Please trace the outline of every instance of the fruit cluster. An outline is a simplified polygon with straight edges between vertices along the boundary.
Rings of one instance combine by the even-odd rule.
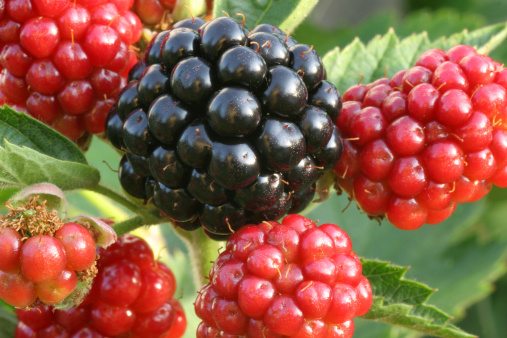
[[[17,310],[19,321],[16,331],[16,337],[108,337],[112,336],[154,338],[160,337],[177,338],[182,336],[186,328],[186,318],[180,303],[173,298],[176,288],[176,282],[172,271],[165,265],[154,260],[153,252],[145,241],[138,237],[130,235],[123,235],[115,243],[106,249],[99,249],[100,258],[98,262],[99,273],[93,282],[91,290],[79,307],[53,311],[50,307],[42,306],[28,311]]]
[[[195,312],[202,320],[197,330],[197,338],[228,337],[325,337],[352,337],[354,330],[353,317],[366,314],[372,303],[372,291],[368,279],[362,275],[362,264],[352,249],[350,238],[344,231],[334,224],[323,224],[317,227],[314,222],[299,215],[288,215],[279,223],[271,221],[243,227],[229,238],[225,249],[214,263],[209,274],[210,282],[201,289],[195,303]]]
[[[334,169],[341,189],[354,199],[363,211],[372,217],[385,216],[396,227],[407,230],[417,229],[425,223],[433,225],[444,220],[454,212],[457,203],[476,201],[486,195],[494,184],[500,187],[507,187],[507,69],[487,56],[479,54],[471,46],[459,45],[446,51],[434,49],[425,52],[418,59],[413,68],[396,73],[392,79],[383,78],[367,85],[354,85],[344,93],[343,112],[336,123],[345,137],[343,157]]]
[[[132,0],[99,1],[45,0],[6,0],[4,11],[0,10],[0,50],[0,63],[4,69],[0,73],[0,104],[6,103],[17,109],[25,111],[34,117],[48,124],[71,139],[76,140],[86,132],[93,134],[103,133],[105,119],[120,90],[125,85],[127,72],[138,59],[128,46],[140,39],[142,31],[142,24],[138,17],[128,9],[134,4]]]
[[[81,225],[74,223],[63,223],[53,214],[46,214],[44,204],[34,214],[33,210],[16,210],[12,209],[10,214],[0,218],[0,298],[6,302],[16,307],[29,307],[40,302],[46,304],[56,304],[61,302],[73,293],[79,282],[90,280],[95,276],[96,247],[94,238],[88,229]],[[27,218],[28,222],[23,222],[23,217]],[[34,222],[29,222],[30,218],[34,218]]]
[[[322,173],[333,168],[340,158],[342,150],[341,135],[334,122],[341,112],[341,97],[336,88],[326,80],[321,58],[311,46],[300,44],[274,26],[262,24],[249,31],[231,17],[221,17],[205,23],[200,19],[181,20],[171,30],[159,33],[147,48],[144,58],[133,67],[129,75],[129,82],[119,96],[116,104],[107,121],[106,133],[112,144],[127,153],[120,162],[119,178],[122,186],[129,194],[152,202],[186,230],[194,230],[202,225],[211,238],[223,238],[245,224],[278,219],[285,214],[301,212],[312,200],[315,192],[315,182]]]

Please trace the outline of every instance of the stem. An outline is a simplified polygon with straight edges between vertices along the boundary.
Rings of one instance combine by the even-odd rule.
[[[117,236],[121,236],[122,235],[138,228],[145,225],[148,225],[141,216],[135,216],[131,218],[113,225],[113,228],[117,235]]]
[[[125,221],[117,223],[114,228],[118,236],[131,231],[139,227],[146,225],[160,224],[161,223],[167,222],[167,218],[159,216],[159,212],[156,208],[132,202],[120,194],[109,188],[99,184],[88,189],[105,196],[116,202],[137,215]]]
[[[110,199],[123,206],[134,213],[140,215],[143,219],[143,224],[139,225],[158,224],[167,222],[166,218],[159,215],[158,209],[141,204],[137,204],[129,200],[122,195],[108,187],[98,184],[88,189],[92,191],[110,198]]]
[[[207,237],[202,229],[198,229],[194,231],[185,231],[175,226],[174,230],[187,246],[193,266],[193,279],[198,290],[208,282],[207,277],[215,259],[218,257],[220,248],[225,248],[225,242],[215,241]]]
[[[114,201],[123,206],[129,210],[135,213],[137,213],[139,210],[141,206],[138,205],[125,198],[125,197],[109,188],[100,184],[95,185],[95,186],[88,188],[90,190],[108,197],[109,198]]]

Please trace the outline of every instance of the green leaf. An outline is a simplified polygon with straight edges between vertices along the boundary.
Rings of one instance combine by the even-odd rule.
[[[363,260],[363,273],[371,283],[374,297],[372,307],[368,313],[362,318],[366,319],[380,321],[391,324],[405,327],[436,336],[445,337],[476,337],[463,331],[450,323],[451,316],[448,315],[434,306],[427,305],[426,302],[430,295],[436,291],[423,284],[403,278],[408,268],[390,264],[386,262],[371,260]]]
[[[24,146],[35,150],[43,154],[62,160],[77,162],[85,164],[87,163],[83,154],[75,144],[71,141],[48,126],[26,114],[17,112],[7,106],[0,107],[0,134],[2,137],[0,140],[1,147],[4,139],[11,143],[20,146]]]
[[[12,306],[9,305],[0,299],[0,337],[14,337],[14,334],[17,323],[17,319]]]
[[[221,12],[223,11],[234,17],[238,12],[246,16],[245,26],[251,29],[257,25],[262,23],[266,23],[274,25],[285,31],[286,30],[292,31],[298,26],[311,11],[319,0],[244,0],[240,1],[234,0],[214,0],[213,17],[215,18],[225,15]]]
[[[63,190],[69,190],[94,186],[100,181],[100,175],[97,169],[85,164],[60,160],[43,154],[37,151],[27,147],[21,147],[10,143],[4,139],[4,147],[0,147],[0,187],[5,188],[20,188],[39,183],[51,183],[57,186]]]
[[[352,85],[357,84],[362,77],[362,83],[369,83],[386,75],[391,78],[397,71],[410,68],[422,52],[432,48],[448,49],[456,44],[465,44],[473,46],[480,52],[491,51],[501,43],[507,36],[507,23],[501,23],[469,32],[465,31],[431,42],[428,37],[426,32],[415,34],[400,40],[392,28],[385,35],[375,37],[366,45],[357,38],[351,43],[342,49],[337,47],[326,54],[323,59],[324,64],[327,70],[328,78],[342,93]]]
[[[507,323],[505,320],[505,315],[507,312],[507,276],[505,276],[495,284],[496,290],[487,298],[479,302],[467,310],[467,317],[457,325],[459,325],[468,331],[472,331],[476,333],[481,337],[496,338],[505,338],[505,332],[507,332]]]

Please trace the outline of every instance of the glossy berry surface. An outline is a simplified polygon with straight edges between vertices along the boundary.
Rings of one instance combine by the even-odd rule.
[[[33,236],[28,236],[24,229],[20,231],[9,227],[9,223],[4,221],[14,216],[10,215],[0,216],[3,225],[0,229],[0,236],[2,264],[0,268],[0,299],[16,307],[30,307],[40,304],[54,305],[61,302],[74,292],[79,282],[83,282],[84,276],[93,277],[96,257],[95,240],[87,228],[77,223],[71,223],[59,224],[54,232],[46,232],[32,228]],[[51,229],[54,225],[48,222],[47,228]],[[16,214],[17,210],[12,209],[11,213]]]
[[[343,113],[337,120],[337,124],[346,139],[344,155],[334,169],[339,184],[364,212],[373,217],[385,217],[396,227],[406,230],[416,229],[425,224],[435,224],[443,221],[453,213],[457,203],[472,202],[482,197],[495,185],[502,187],[507,186],[504,174],[506,149],[504,145],[505,125],[502,119],[507,100],[507,88],[502,80],[506,70],[487,56],[478,54],[471,46],[458,45],[446,51],[432,49],[422,54],[411,69],[399,72],[391,79],[382,79],[371,84],[351,86],[344,94]]]
[[[186,329],[186,320],[184,312],[178,300],[173,299],[176,289],[176,282],[170,269],[162,263],[155,261],[152,250],[144,240],[136,236],[124,235],[106,249],[99,248],[98,275],[94,280],[90,291],[81,305],[64,310],[56,310],[49,306],[38,306],[30,310],[17,309],[16,313],[19,320],[15,337],[24,337],[28,334],[34,337],[103,337],[122,336],[171,337],[175,338],[182,337]]]
[[[299,215],[288,215],[279,223],[272,221],[257,226],[252,224],[241,228],[228,239],[225,251],[220,254],[210,271],[209,282],[201,289],[194,305],[197,316],[202,320],[195,335],[199,338],[221,336],[250,337],[311,337],[324,337],[326,331],[338,330],[342,327],[347,327],[346,333],[339,337],[352,337],[354,329],[353,318],[367,313],[372,303],[372,290],[367,278],[362,275],[362,264],[353,251],[350,239],[344,231],[334,224],[324,224],[318,227],[311,220]]]
[[[22,246],[21,235],[16,230],[9,228],[5,228],[1,227],[0,230],[0,270],[6,272],[14,272],[18,270],[20,266],[19,260]]]
[[[0,64],[3,69],[0,84],[0,91],[3,95],[5,103],[27,113],[52,127],[74,141],[87,137],[91,134],[104,134],[104,126],[109,110],[121,89],[125,84],[128,71],[137,60],[135,53],[128,47],[140,39],[142,31],[141,20],[129,9],[133,5],[132,1],[73,2],[69,0],[53,1],[9,0],[6,4],[8,9],[2,19],[3,24],[20,26],[14,38],[9,30],[0,30]],[[3,41],[10,42],[3,46]]]
[[[75,223],[66,223],[62,228],[58,229],[55,235],[56,239],[60,242],[65,250],[67,263],[66,262],[66,267],[73,270],[80,271],[87,269],[91,265],[92,265],[96,258],[95,240],[89,231],[80,225]]]
[[[24,276],[29,280],[36,283],[49,281],[58,277],[62,272],[66,265],[67,261],[65,249],[59,241],[53,237],[45,235],[40,235],[29,238],[23,245],[21,252],[20,260],[21,270]]]
[[[249,34],[242,24],[229,17],[221,17],[197,26],[198,20],[182,20],[170,30],[158,33],[145,53],[145,57],[134,66],[129,76],[130,81],[118,96],[117,102],[107,119],[106,134],[116,148],[127,152],[120,164],[119,176],[122,187],[133,196],[155,204],[177,225],[186,230],[196,230],[200,224],[211,238],[224,239],[244,224],[275,220],[288,213],[297,213],[310,204],[315,193],[315,182],[325,172],[333,168],[341,157],[343,146],[336,120],[342,109],[341,96],[335,87],[325,79],[325,72],[319,54],[310,46],[295,43],[288,47],[280,30],[271,25],[260,25]]]

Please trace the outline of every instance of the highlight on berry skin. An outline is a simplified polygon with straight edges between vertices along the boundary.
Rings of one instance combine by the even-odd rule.
[[[342,136],[336,124],[342,105],[341,96],[336,87],[325,79],[325,71],[321,58],[312,46],[300,44],[272,24],[260,24],[248,32],[243,24],[244,15],[238,15],[225,15],[205,23],[193,18],[180,21],[170,30],[159,32],[147,47],[144,56],[130,71],[127,84],[120,94],[106,121],[106,134],[112,145],[125,153],[120,162],[119,179],[124,190],[131,195],[159,208],[172,223],[187,231],[202,228],[211,239],[223,240],[245,224],[276,220],[287,214],[299,213],[311,203],[315,195],[317,179],[336,165],[343,151]]]
[[[457,45],[446,51],[435,49],[424,52],[417,60],[413,68],[397,72],[391,79],[383,78],[366,85],[360,84],[350,87],[343,95],[343,112],[336,122],[344,138],[344,149],[342,158],[334,168],[337,182],[342,190],[350,196],[367,215],[386,219],[399,229],[410,230],[419,228],[424,224],[437,224],[448,218],[454,211],[458,203],[474,202],[485,196],[493,186],[507,187],[507,138],[505,109],[507,105],[507,71],[497,62],[466,45]]]

